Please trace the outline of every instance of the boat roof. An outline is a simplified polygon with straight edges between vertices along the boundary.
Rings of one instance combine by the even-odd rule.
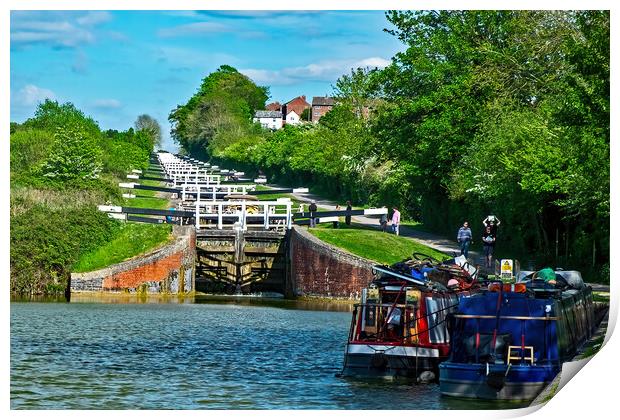
[[[557,276],[566,281],[571,288],[577,289],[581,289],[585,287],[585,283],[582,277],[580,272],[575,270],[554,270]],[[526,282],[531,280],[530,276],[537,271],[520,271],[517,281],[520,282]]]

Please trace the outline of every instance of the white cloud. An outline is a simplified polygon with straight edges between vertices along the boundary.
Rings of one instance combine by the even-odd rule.
[[[349,73],[352,69],[369,67],[372,68],[383,68],[390,64],[392,61],[379,57],[371,57],[359,60],[328,60],[297,67],[289,67],[278,70],[250,69],[240,69],[239,71],[252,79],[255,83],[274,85],[288,85],[304,81],[308,81],[333,82],[343,75]]]
[[[113,18],[110,13],[106,11],[89,11],[85,15],[80,17],[76,19],[76,22],[81,25],[88,26],[92,26],[109,21]]]
[[[15,104],[21,106],[32,106],[44,101],[47,99],[52,99],[52,100],[56,98],[56,94],[52,91],[48,89],[39,87],[32,84],[29,84],[24,86],[21,90],[19,90],[15,96]]]
[[[97,11],[80,12],[64,11],[12,11],[11,16],[11,47],[21,47],[36,44],[46,44],[55,48],[73,48],[83,44],[88,44],[94,42],[96,38],[93,30],[95,26],[110,20],[112,16],[109,12]]]
[[[92,105],[94,108],[103,109],[117,109],[122,107],[122,106],[121,102],[115,99],[99,99],[94,101]]]
[[[212,22],[198,22],[160,29],[158,32],[159,37],[172,37],[194,35],[200,35],[225,32],[229,32],[233,30],[231,27],[220,23]]]

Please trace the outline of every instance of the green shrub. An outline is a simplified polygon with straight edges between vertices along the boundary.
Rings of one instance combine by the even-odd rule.
[[[119,223],[93,207],[85,207],[69,211],[59,210],[52,210],[42,205],[36,205],[28,210],[11,218],[10,233],[11,247],[10,252],[11,292],[21,294],[37,294],[66,287],[71,267],[81,255],[94,249],[112,238],[119,229]]]
[[[95,179],[98,177],[102,167],[101,160],[101,149],[97,143],[97,139],[86,131],[80,125],[71,125],[63,127],[59,127],[55,134],[55,139],[51,153],[44,163],[41,171],[43,176],[58,180],[83,179],[81,180]]]
[[[28,173],[37,168],[48,158],[54,142],[54,137],[51,132],[39,129],[28,129],[16,131],[10,135],[10,169],[12,173]]]

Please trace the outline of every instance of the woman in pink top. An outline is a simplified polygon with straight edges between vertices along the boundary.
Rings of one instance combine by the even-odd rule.
[[[398,237],[399,233],[400,215],[400,213],[396,207],[393,208],[394,211],[393,214],[391,221],[393,233],[394,232]]]

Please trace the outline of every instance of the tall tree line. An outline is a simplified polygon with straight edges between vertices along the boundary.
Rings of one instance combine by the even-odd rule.
[[[284,182],[308,184],[328,194],[366,204],[399,206],[409,218],[418,219],[436,231],[451,234],[467,218],[475,228],[488,212],[495,213],[503,220],[498,252],[535,260],[536,264],[569,264],[608,276],[609,248],[609,11],[393,11],[385,14],[393,29],[386,30],[405,45],[386,69],[355,69],[335,82],[334,92],[339,104],[315,126],[288,127],[275,133],[262,131],[250,123],[251,111],[263,107],[268,92],[226,65],[207,77],[195,97],[171,113],[175,137],[187,151],[260,169]]]

